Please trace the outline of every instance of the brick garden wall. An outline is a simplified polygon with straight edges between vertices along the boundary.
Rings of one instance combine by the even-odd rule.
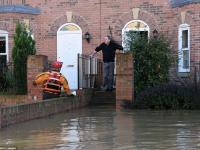
[[[0,107],[0,128],[5,127],[9,125],[18,123],[30,120],[44,117],[58,113],[69,111],[69,110],[81,108],[88,105],[88,104],[91,99],[92,94],[92,90],[85,90],[81,91],[80,95],[75,97],[63,97],[55,99],[48,100],[42,101],[36,103],[24,104],[12,106],[2,107]]]
[[[26,95],[1,95],[0,98],[0,107],[3,106],[13,105],[25,103],[29,103],[28,98],[28,96]]]

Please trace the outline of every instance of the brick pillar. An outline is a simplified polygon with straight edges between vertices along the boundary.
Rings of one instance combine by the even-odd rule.
[[[133,57],[131,53],[117,53],[116,56],[116,109],[119,109],[123,107],[124,106],[129,105],[133,102],[134,96],[134,78],[133,61]]]
[[[28,100],[32,102],[38,101],[42,100],[42,91],[41,86],[33,86],[33,82],[35,78],[38,74],[43,72],[47,70],[48,66],[48,57],[43,55],[31,55],[28,57],[27,64],[27,76],[28,96]]]

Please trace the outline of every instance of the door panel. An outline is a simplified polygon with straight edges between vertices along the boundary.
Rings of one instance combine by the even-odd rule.
[[[57,54],[57,60],[63,62],[63,65],[61,69],[61,73],[65,76],[68,81],[70,88],[74,90],[78,88],[78,68],[77,70],[78,64],[77,57],[78,53],[82,54],[82,36],[80,32],[79,33],[75,32],[58,32],[58,36],[57,47],[58,45]]]

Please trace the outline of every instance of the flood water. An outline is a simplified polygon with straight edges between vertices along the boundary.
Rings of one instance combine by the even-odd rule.
[[[7,127],[0,130],[0,147],[5,146],[16,146],[20,150],[193,150],[200,149],[200,111],[161,111],[137,110],[115,111],[116,109],[99,107],[100,108],[89,108],[67,112],[63,114],[53,116],[43,119],[39,119]]]

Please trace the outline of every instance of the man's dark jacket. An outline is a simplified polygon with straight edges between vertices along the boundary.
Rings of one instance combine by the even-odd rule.
[[[108,45],[104,43],[101,44],[97,47],[96,47],[95,51],[98,52],[102,50],[103,56],[103,62],[114,62],[115,58],[115,53],[117,49],[122,50],[123,50],[123,47],[120,45],[111,41],[109,44],[110,45]]]

